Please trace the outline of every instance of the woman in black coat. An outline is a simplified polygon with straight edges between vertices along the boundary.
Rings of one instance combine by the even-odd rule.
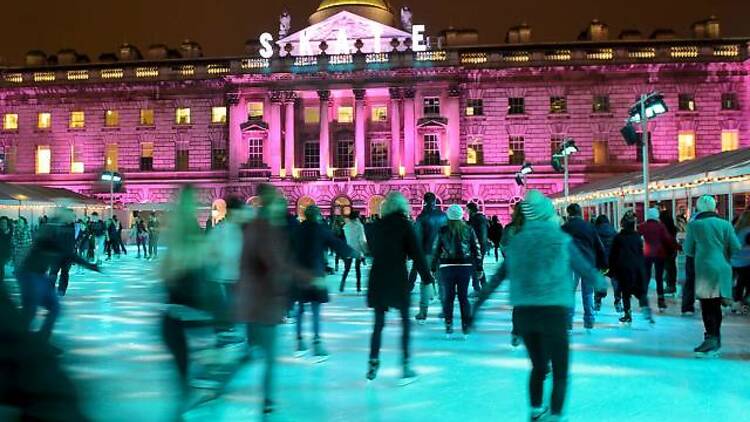
[[[621,293],[624,313],[619,322],[626,323],[632,323],[631,304],[631,296],[637,297],[645,317],[649,322],[654,323],[649,305],[647,290],[648,283],[645,276],[645,262],[643,253],[644,245],[642,237],[636,230],[636,223],[634,215],[628,211],[621,221],[621,231],[613,238],[609,259],[611,277],[617,281],[618,287]]]
[[[389,308],[395,308],[401,313],[402,331],[403,370],[402,383],[407,383],[414,379],[416,375],[409,365],[410,295],[413,286],[409,283],[406,265],[407,257],[411,258],[422,280],[429,284],[434,281],[409,219],[409,205],[405,197],[400,192],[392,192],[387,196],[382,209],[383,218],[374,224],[368,239],[373,261],[370,273],[367,300],[368,306],[375,311],[375,322],[371,342],[369,365],[367,376],[368,380],[372,380],[376,377],[379,366],[379,354],[382,332],[385,322],[385,314]]]
[[[617,233],[612,226],[607,216],[602,214],[597,217],[595,221],[595,227],[600,240],[601,240],[606,256],[609,257],[613,241]],[[621,296],[618,287],[614,278],[612,278],[613,289],[615,299],[614,304],[617,312],[622,312]],[[595,292],[595,300],[594,309],[598,312],[601,308],[602,299],[606,297],[607,291]]]

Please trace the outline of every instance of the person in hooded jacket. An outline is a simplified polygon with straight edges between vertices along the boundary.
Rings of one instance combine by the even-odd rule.
[[[595,219],[595,227],[600,240],[601,240],[606,256],[610,256],[611,247],[615,236],[617,234],[607,216],[602,214]],[[612,281],[614,300],[614,305],[617,312],[622,312],[621,298],[614,278]],[[600,311],[602,299],[606,297],[607,293],[606,291],[602,292],[596,292],[594,299],[594,311]]]
[[[677,275],[677,262],[678,248],[675,248],[670,251],[671,252],[665,259],[664,268],[665,266],[666,282],[665,295],[673,295],[676,293]],[[662,224],[666,227],[667,231],[674,241],[673,245],[678,245],[677,239],[678,229],[674,219],[670,210],[665,207],[661,209],[659,219]]]
[[[645,242],[644,249],[644,253],[646,269],[646,279],[649,285],[653,268],[655,275],[659,310],[662,311],[667,308],[665,297],[664,282],[663,278],[666,259],[678,250],[679,246],[676,242],[676,239],[671,236],[664,224],[660,222],[659,218],[660,214],[658,208],[650,208],[647,212],[647,220],[637,228],[639,232],[643,237]]]
[[[741,312],[750,305],[750,210],[745,210],[738,219],[735,225],[735,231],[739,242],[742,247],[741,250],[732,257],[732,265],[737,274],[737,279],[733,294],[737,310]]]
[[[434,254],[434,242],[439,233],[441,228],[447,224],[447,219],[445,213],[440,210],[436,203],[437,199],[434,193],[428,192],[423,195],[424,206],[423,209],[417,218],[414,227],[421,249],[425,255],[428,262],[432,261]],[[434,295],[435,287],[423,281],[420,284],[420,294],[419,311],[415,318],[419,323],[424,323],[428,314],[429,304]],[[418,270],[413,265],[409,275],[409,282],[413,286],[416,281]],[[443,294],[441,285],[438,285],[438,296],[442,301]]]
[[[496,262],[499,262],[499,253],[500,245],[503,235],[503,226],[500,222],[498,216],[492,216],[490,222],[488,233],[488,238],[492,245],[494,250],[494,254]]]

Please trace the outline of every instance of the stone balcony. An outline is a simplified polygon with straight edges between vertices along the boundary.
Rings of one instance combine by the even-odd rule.
[[[391,167],[369,167],[365,169],[363,177],[367,180],[379,181],[382,180],[387,180],[391,179],[393,175]]]

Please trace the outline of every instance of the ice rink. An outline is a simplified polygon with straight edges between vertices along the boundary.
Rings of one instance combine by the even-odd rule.
[[[294,356],[294,324],[280,326],[280,363],[277,373],[276,411],[268,421],[528,421],[527,380],[529,366],[523,346],[513,349],[510,344],[510,314],[505,289],[495,296],[477,324],[477,330],[467,339],[446,340],[435,303],[425,326],[413,325],[412,349],[414,366],[421,378],[404,388],[396,385],[400,374],[399,327],[396,312],[389,313],[384,339],[379,377],[368,385],[365,376],[372,317],[363,297],[354,293],[354,276],[350,274],[347,293],[337,294],[339,275],[327,277],[333,300],[324,306],[323,332],[330,359],[322,364]],[[700,316],[680,317],[678,303],[672,300],[666,313],[656,315],[655,327],[634,315],[633,327],[621,327],[609,297],[597,319],[596,329],[584,332],[579,311],[571,341],[572,364],[565,412],[570,421],[740,421],[750,407],[750,318],[728,315],[724,319],[722,357],[700,361],[691,351],[702,339],[703,330]],[[156,264],[128,257],[105,264],[105,274],[76,274],[72,269],[71,288],[63,301],[63,313],[52,341],[66,351],[61,359],[80,390],[86,412],[94,421],[172,421],[176,410],[175,369],[161,341],[158,322],[163,298],[162,286],[155,273]],[[248,362],[231,383],[225,396],[189,414],[186,420],[218,422],[260,420],[259,366]],[[494,264],[487,262],[488,273],[494,272]],[[310,342],[310,319],[305,324]]]

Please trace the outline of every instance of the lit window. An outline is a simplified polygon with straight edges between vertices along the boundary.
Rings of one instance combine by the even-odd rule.
[[[388,145],[386,141],[382,140],[372,140],[370,146],[370,167],[388,167]]]
[[[550,99],[550,114],[556,114],[567,113],[567,98],[563,96],[551,96]]]
[[[736,93],[723,93],[721,97],[721,110],[739,110],[739,105],[738,98]]]
[[[693,94],[687,94],[683,93],[678,95],[678,109],[681,111],[696,111],[696,106],[695,99]]]
[[[118,145],[113,143],[105,145],[105,171],[118,171]]]
[[[525,142],[524,137],[518,136],[511,136],[509,139],[509,163],[515,165],[523,165],[525,162]]]
[[[249,120],[262,120],[264,116],[264,102],[249,102],[247,105],[248,115]]]
[[[593,145],[593,160],[595,165],[604,165],[608,163],[609,157],[608,142],[603,140],[594,140]]]
[[[51,150],[49,146],[37,146],[36,153],[36,174],[49,174],[51,169]]]
[[[440,99],[437,97],[427,97],[423,99],[423,114],[426,116],[436,116],[440,115]]]
[[[689,132],[680,132],[678,136],[678,159],[680,162],[695,159],[695,133],[691,131]]]
[[[440,165],[441,160],[440,151],[439,140],[438,135],[434,134],[425,134],[423,140],[423,152],[424,156],[423,163],[425,165]]]
[[[85,113],[82,111],[74,111],[70,113],[69,128],[85,128]]]
[[[338,140],[336,143],[334,159],[334,166],[337,168],[350,168],[354,167],[354,141],[349,139],[345,140]]]
[[[337,121],[340,123],[353,123],[353,107],[349,106],[338,106],[338,112]]]
[[[248,159],[247,166],[250,168],[262,168],[266,165],[264,164],[263,149],[263,139],[259,138],[251,138],[248,142]]]
[[[482,165],[484,160],[483,159],[483,147],[482,140],[477,138],[470,141],[467,147],[467,157],[466,162],[470,165]]]
[[[143,126],[150,126],[154,125],[154,110],[152,109],[141,109],[140,112],[140,125]]]
[[[176,150],[175,169],[177,171],[189,171],[189,150],[181,147]]]
[[[144,142],[139,146],[141,147],[140,158],[140,167],[139,167],[141,171],[153,171],[153,160],[154,146],[153,142]]]
[[[386,122],[388,118],[388,111],[386,106],[373,106],[372,109],[372,117],[371,115],[372,122]]]
[[[119,124],[119,112],[115,110],[107,110],[105,113],[105,126],[108,127],[117,127]]]
[[[508,115],[519,115],[525,113],[525,99],[522,97],[509,97],[508,100]]]
[[[191,117],[190,108],[186,107],[177,107],[175,115],[175,120],[176,124],[181,125],[187,125],[191,124]]]
[[[37,126],[38,129],[47,129],[51,127],[51,113],[47,112],[40,112],[42,113],[38,113],[38,117]]]
[[[319,107],[304,107],[304,122],[307,124],[312,124],[319,123],[320,118]]]
[[[593,113],[610,113],[610,99],[609,95],[596,95],[593,97],[592,110]]]
[[[465,112],[466,116],[479,116],[483,115],[483,99],[467,99],[466,109]]]
[[[226,124],[227,118],[227,108],[223,106],[219,106],[217,107],[212,107],[211,114],[211,123],[216,124]]]
[[[18,128],[18,114],[14,113],[6,113],[3,117],[3,129],[6,130],[17,130]]]
[[[316,141],[308,141],[304,143],[303,158],[304,168],[320,168],[320,156],[319,141],[315,140]]]
[[[76,145],[71,145],[71,167],[70,172],[75,174],[79,174],[84,173],[84,163],[82,158],[82,154],[81,147],[77,148]]]
[[[722,152],[729,151],[733,151],[739,149],[739,132],[736,130],[723,130],[721,134]]]

